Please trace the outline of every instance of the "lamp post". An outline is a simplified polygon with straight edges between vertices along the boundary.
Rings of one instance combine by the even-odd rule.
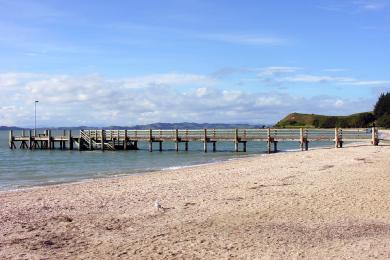
[[[35,107],[34,112],[34,124],[35,122],[34,127],[34,136],[36,136],[36,109],[37,103],[40,101],[36,100],[35,99],[34,105],[34,109]]]

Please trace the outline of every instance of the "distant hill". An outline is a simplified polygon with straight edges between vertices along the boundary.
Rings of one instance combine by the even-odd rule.
[[[0,130],[23,130],[24,128],[17,127],[13,126],[0,126]]]
[[[140,130],[145,129],[202,129],[206,128],[211,129],[215,128],[216,129],[248,128],[249,129],[267,127],[264,125],[240,124],[211,123],[194,123],[185,122],[181,123],[157,123],[141,125],[129,126],[118,126],[96,127],[87,126],[69,127],[55,127],[41,128],[37,129],[40,131],[43,129],[59,129],[57,130],[66,129],[75,129],[73,130],[82,129],[130,129]],[[4,126],[0,126],[0,130],[15,130],[30,129],[28,128],[10,127]]]
[[[375,118],[372,112],[365,112],[363,113],[359,113],[346,116],[329,116],[325,115],[309,114],[293,113],[288,115],[277,123],[274,127],[285,128],[297,127],[314,128],[327,128],[342,127],[346,128],[353,127],[368,127],[373,125]]]
[[[206,128],[211,129],[215,128],[216,129],[239,128],[256,128],[263,127],[258,125],[244,124],[235,124],[213,123],[194,123],[184,122],[182,123],[156,123],[143,125],[139,125],[128,127],[125,128],[128,129],[135,129],[139,130],[144,129],[202,129]],[[108,128],[112,128],[119,129],[122,127],[118,126],[112,126]]]

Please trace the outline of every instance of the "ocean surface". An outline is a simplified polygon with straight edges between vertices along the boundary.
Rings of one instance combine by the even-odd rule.
[[[177,153],[174,149],[174,143],[163,143],[163,152],[156,151],[150,152],[147,149],[147,143],[139,143],[140,150],[136,151],[118,151],[114,152],[106,151],[84,151],[80,152],[76,150],[71,151],[67,150],[24,150],[19,148],[12,150],[8,148],[8,131],[0,131],[0,190],[11,190],[29,187],[80,181],[85,180],[113,176],[119,176],[144,173],[159,170],[177,168],[186,166],[210,163],[232,159],[254,154],[266,153],[266,142],[248,142],[246,153],[240,152],[238,153],[234,152],[234,142],[221,142],[217,143],[217,152],[210,152],[211,144],[208,153],[203,153],[203,143],[189,143],[189,152],[181,151]],[[278,142],[278,150],[285,151],[295,150],[299,148],[298,142]],[[326,146],[332,146],[333,143],[320,142],[322,143],[311,142],[310,148]],[[184,144],[180,144],[180,149],[184,149]],[[15,130],[15,135],[19,132]]]

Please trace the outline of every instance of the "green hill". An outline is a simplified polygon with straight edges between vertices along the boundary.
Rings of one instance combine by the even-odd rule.
[[[363,113],[359,113],[346,116],[329,116],[323,115],[309,114],[293,113],[288,115],[277,123],[274,127],[285,128],[297,127],[314,128],[329,128],[340,127],[347,128],[351,127],[353,128],[364,127],[368,127],[373,125],[375,118],[372,112],[365,112]]]

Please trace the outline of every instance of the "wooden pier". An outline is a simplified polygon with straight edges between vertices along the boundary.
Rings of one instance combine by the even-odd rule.
[[[171,142],[175,143],[175,148],[178,152],[180,143],[184,143],[184,151],[188,151],[189,143],[194,142],[199,142],[203,143],[203,149],[206,153],[210,144],[212,147],[212,151],[217,152],[217,142],[233,142],[235,152],[246,152],[247,148],[247,142],[263,142],[267,143],[267,153],[277,152],[277,148],[278,142],[289,141],[296,141],[302,151],[309,149],[309,142],[315,141],[330,142],[334,142],[335,148],[341,148],[345,142],[367,141],[374,145],[379,145],[378,128],[346,129],[337,128],[335,129],[306,129],[302,128],[292,129],[266,129],[209,129],[191,130],[187,129],[159,130],[80,130],[78,135],[72,135],[72,130],[65,130],[58,134],[53,135],[51,130],[45,130],[44,133],[36,134],[31,131],[22,130],[19,135],[15,135],[15,131],[9,131],[9,146],[12,150],[17,148],[34,150],[35,149],[49,149],[72,150],[75,148],[81,151],[90,150],[108,150],[112,151],[121,150],[138,150],[138,142],[148,142],[149,152],[153,152],[154,144],[158,144],[158,150],[163,151],[163,142]]]

